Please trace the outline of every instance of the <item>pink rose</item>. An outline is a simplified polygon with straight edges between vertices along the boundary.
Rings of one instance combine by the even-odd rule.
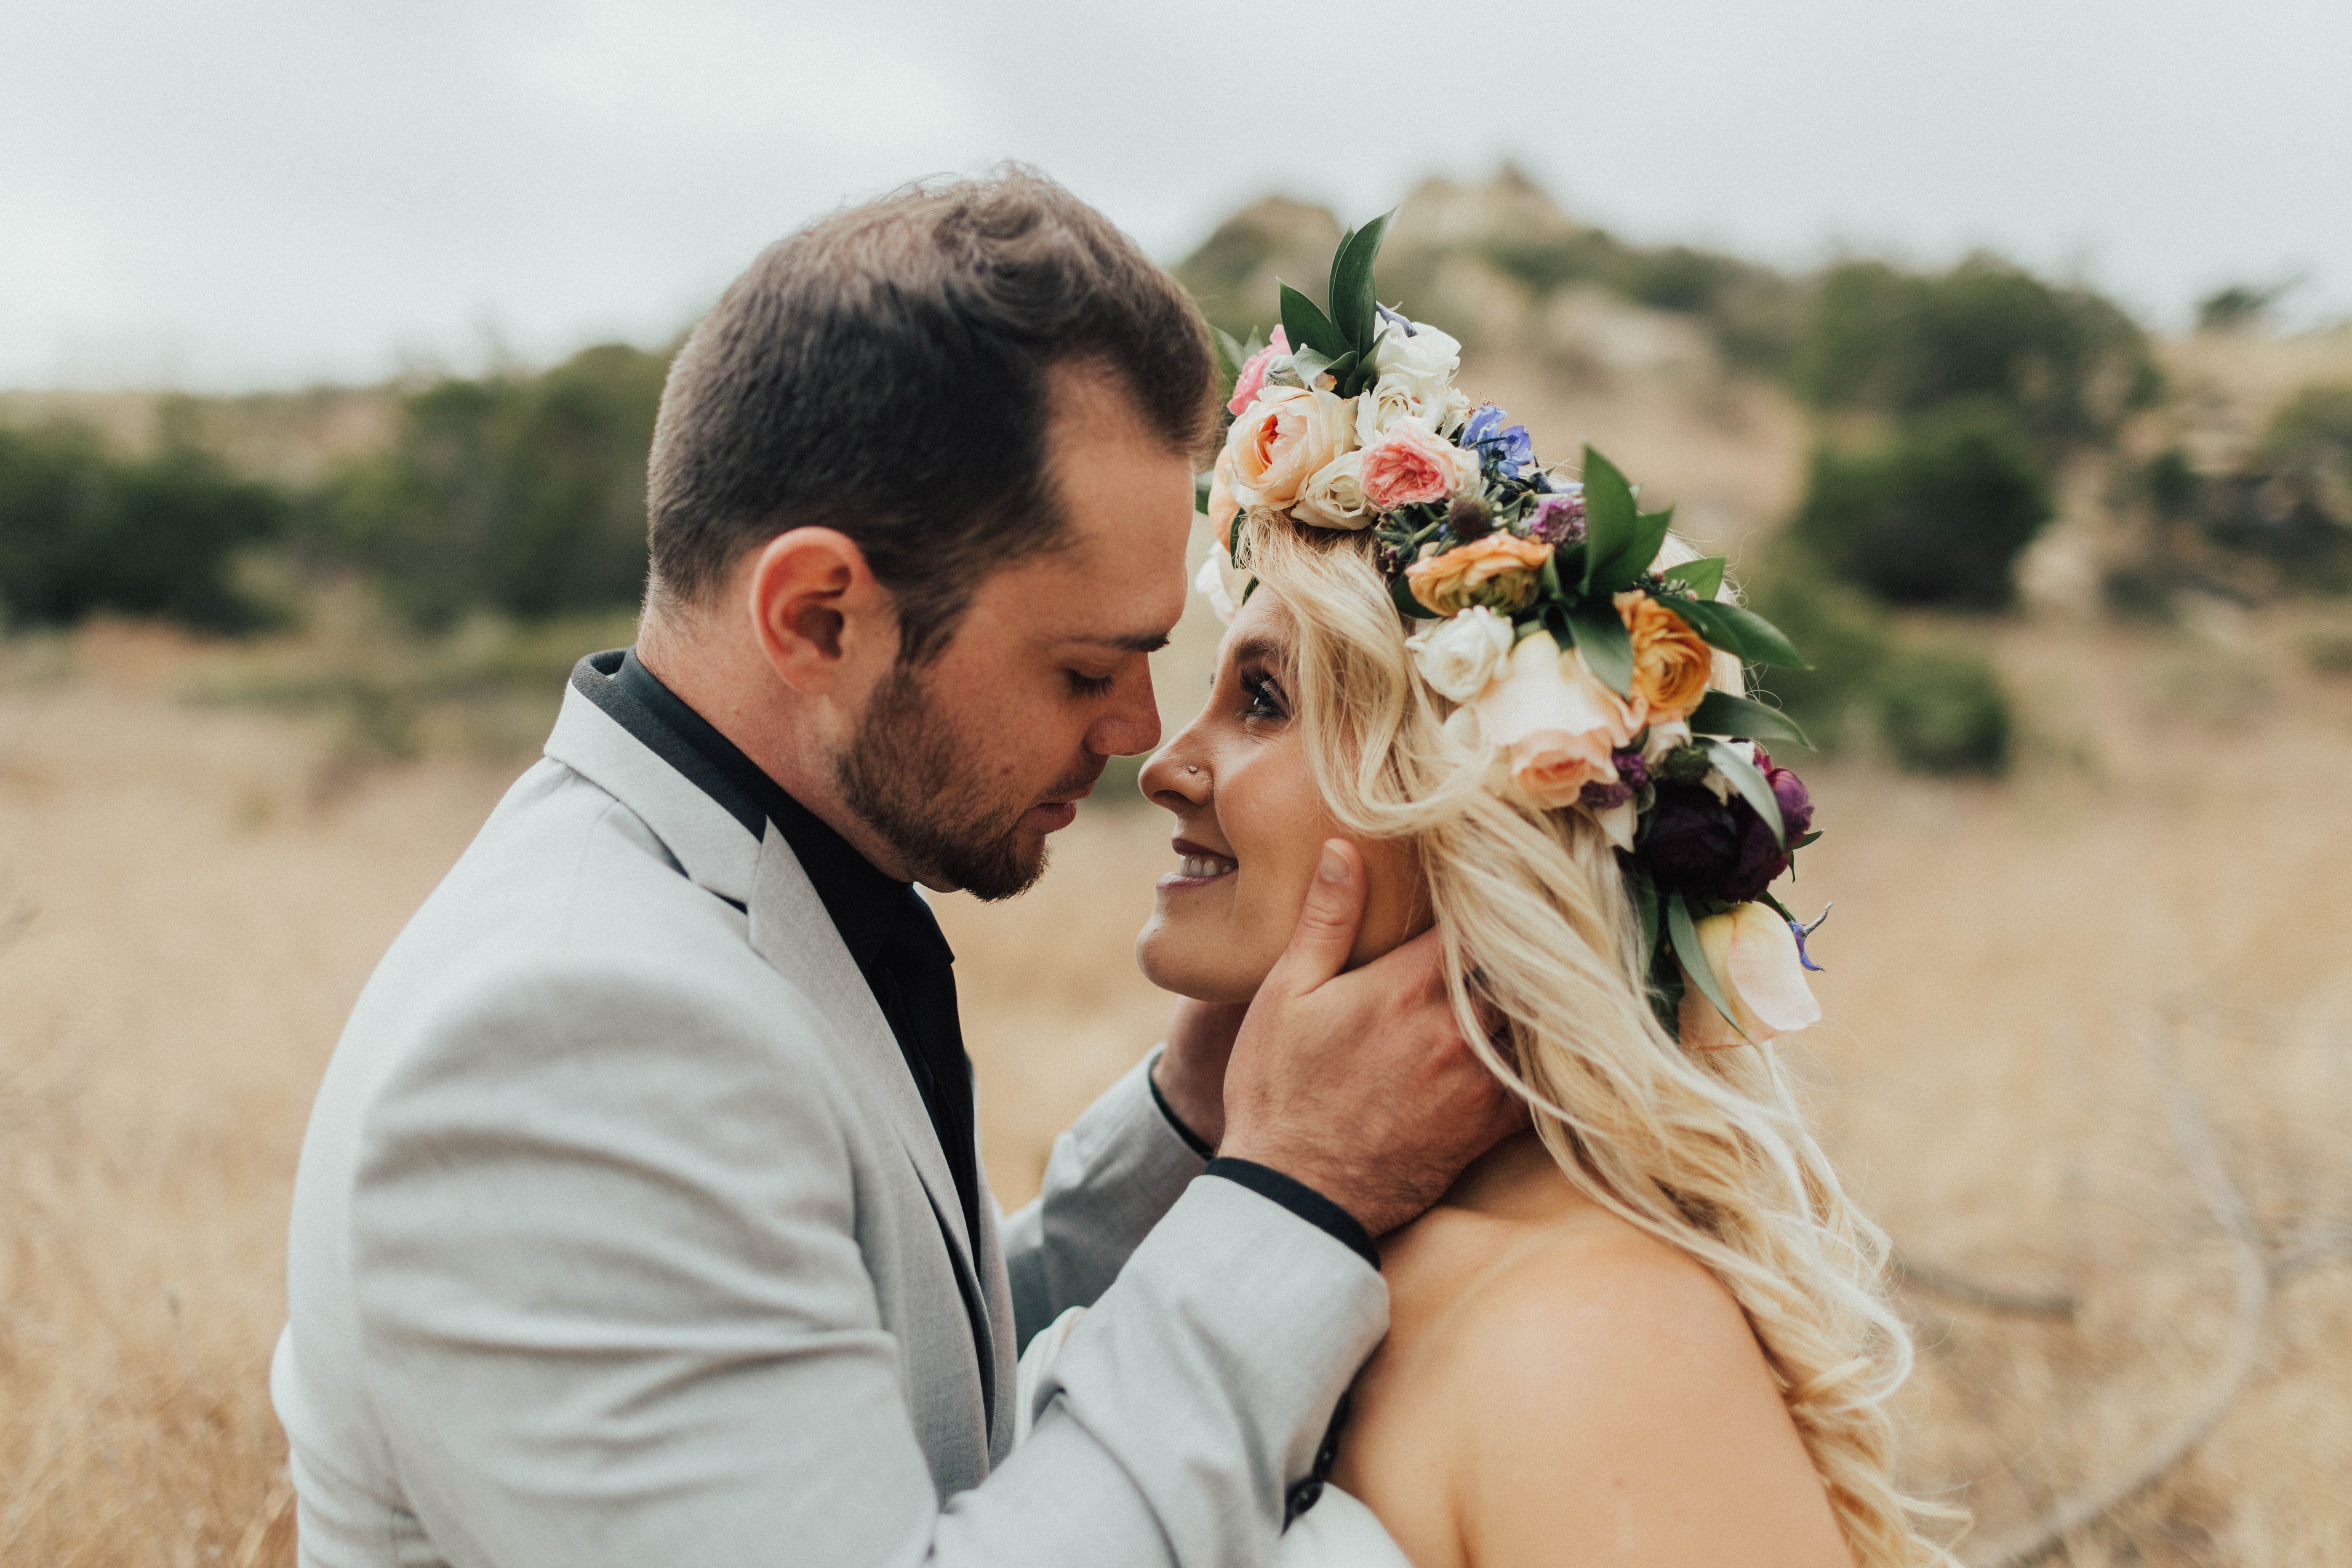
[[[1615,784],[1619,776],[1612,752],[1639,732],[1648,715],[1640,699],[1622,699],[1590,673],[1576,650],[1561,651],[1549,632],[1537,631],[1517,640],[1505,673],[1475,700],[1481,732],[1507,751],[1514,783],[1544,810],[1575,805],[1587,783]]]
[[[1377,510],[1391,511],[1402,506],[1444,500],[1464,483],[1463,450],[1413,420],[1401,420],[1384,432],[1377,442],[1363,450],[1362,481],[1367,500]]]
[[[1529,733],[1509,745],[1508,753],[1512,779],[1538,806],[1549,811],[1577,804],[1587,783],[1612,784],[1618,781],[1609,738],[1598,732],[1573,733],[1559,730],[1542,730]]]
[[[1227,405],[1229,413],[1238,416],[1244,413],[1263,387],[1269,364],[1274,358],[1290,353],[1283,328],[1276,325],[1268,345],[1248,360],[1241,369],[1234,394]]]

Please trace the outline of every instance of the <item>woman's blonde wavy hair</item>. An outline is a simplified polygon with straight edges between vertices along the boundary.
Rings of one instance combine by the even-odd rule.
[[[1865,1568],[1952,1562],[1917,1526],[1950,1512],[1905,1496],[1890,1477],[1893,1429],[1885,1404],[1912,1368],[1910,1336],[1879,1293],[1888,1252],[1885,1235],[1853,1205],[1805,1123],[1769,1044],[1705,1052],[1685,1050],[1654,1014],[1634,910],[1609,842],[1585,814],[1517,805],[1488,785],[1490,761],[1443,734],[1449,705],[1416,676],[1397,612],[1365,536],[1254,527],[1250,567],[1297,621],[1295,708],[1312,775],[1336,819],[1351,834],[1414,843],[1456,1013],[1491,1069],[1529,1104],[1537,1131],[1568,1178],[1588,1197],[1706,1265],[1743,1307],[1857,1563]],[[1493,1043],[1474,1022],[1474,996],[1508,1020]],[[1737,693],[1744,686],[1737,659],[1719,655],[1715,683]],[[1669,539],[1669,562],[1691,559],[1687,547]]]

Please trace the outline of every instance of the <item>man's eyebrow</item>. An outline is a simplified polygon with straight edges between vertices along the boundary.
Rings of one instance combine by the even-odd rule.
[[[1135,633],[1073,637],[1066,641],[1114,648],[1121,651],[1149,654],[1161,650],[1169,645],[1170,636],[1165,632],[1139,632]]]

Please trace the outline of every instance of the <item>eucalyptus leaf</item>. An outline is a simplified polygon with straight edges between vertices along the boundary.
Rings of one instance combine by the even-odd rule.
[[[1616,610],[1604,600],[1586,600],[1568,608],[1567,616],[1573,632],[1576,647],[1591,673],[1621,696],[1630,695],[1634,657],[1630,636]]]
[[[1294,352],[1292,358],[1294,366],[1302,383],[1311,389],[1333,363],[1318,351],[1310,348],[1303,348]]]
[[[1614,561],[1633,540],[1637,523],[1637,509],[1633,492],[1622,473],[1589,445],[1584,449],[1584,493],[1586,521],[1584,588],[1590,589],[1600,570]]]
[[[1706,743],[1715,766],[1773,831],[1776,842],[1785,847],[1787,843],[1785,825],[1779,803],[1769,781],[1749,757],[1742,754],[1738,748],[1722,740],[1711,740]]]
[[[1718,555],[1682,563],[1666,569],[1662,574],[1668,583],[1680,583],[1695,598],[1710,601],[1715,599],[1719,592],[1727,563],[1727,557]]]
[[[1710,689],[1688,720],[1694,733],[1706,736],[1743,738],[1758,741],[1786,741],[1811,750],[1811,744],[1798,726],[1784,714],[1754,700]]]
[[[1682,893],[1678,891],[1669,894],[1666,908],[1666,926],[1675,954],[1694,983],[1742,1039],[1748,1038],[1727,1005],[1718,981],[1708,963]]]
[[[1282,321],[1295,355],[1301,348],[1311,348],[1329,361],[1337,359],[1348,353],[1351,345],[1314,302],[1291,286],[1279,285]]]

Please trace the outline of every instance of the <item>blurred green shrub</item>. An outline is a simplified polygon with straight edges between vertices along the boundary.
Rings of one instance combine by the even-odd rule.
[[[2310,626],[2298,635],[2297,647],[2308,667],[2316,673],[2333,677],[2352,676],[2352,625]]]
[[[238,589],[236,570],[240,552],[279,536],[289,518],[289,501],[271,487],[231,478],[211,457],[173,442],[154,457],[127,460],[110,452],[89,432],[69,426],[0,433],[0,616],[16,624],[62,625],[96,611],[163,616],[205,630],[251,630],[273,618],[271,609]]]
[[[1979,254],[1939,274],[1913,274],[1874,260],[1851,262],[1832,268],[1821,279],[1808,324],[1790,371],[1799,393],[1822,408],[1874,408],[1909,420],[1961,401],[1996,404],[2047,455],[2054,457],[2078,447],[2107,443],[2128,414],[2160,396],[2162,381],[2144,333],[2124,310],[2091,289],[2051,285],[1999,258]]]
[[[1979,651],[1955,644],[1915,645],[1871,598],[1831,578],[1805,551],[1783,542],[1741,584],[1748,604],[1787,633],[1813,667],[1810,669],[1769,668],[1759,673],[1759,696],[1790,714],[1824,752],[1843,749],[1860,733],[1874,734],[1894,763],[1906,771],[1937,774],[1971,773],[1998,776],[2010,767],[2014,727],[2012,703],[1995,669]]]
[[[646,565],[645,467],[669,355],[612,343],[589,349],[540,375],[446,380],[408,397],[393,448],[339,474],[325,493],[317,542],[321,553],[357,564],[377,579],[395,605],[419,625],[445,626],[473,607],[538,617],[634,605],[643,587]]]
[[[1893,603],[1997,609],[2012,600],[2014,561],[2053,514],[2052,488],[2041,458],[1997,406],[1960,407],[1896,435],[1876,447],[1850,453],[1824,447],[1814,457],[1807,496],[1791,523],[1791,534],[1835,574]]]
[[[1944,774],[1969,773],[1997,776],[2007,772],[2011,762],[2013,723],[2009,698],[1989,661],[1972,648],[1952,647],[1917,648],[1900,654],[1881,669],[1876,681],[1881,733],[1896,763],[1908,771]]]

